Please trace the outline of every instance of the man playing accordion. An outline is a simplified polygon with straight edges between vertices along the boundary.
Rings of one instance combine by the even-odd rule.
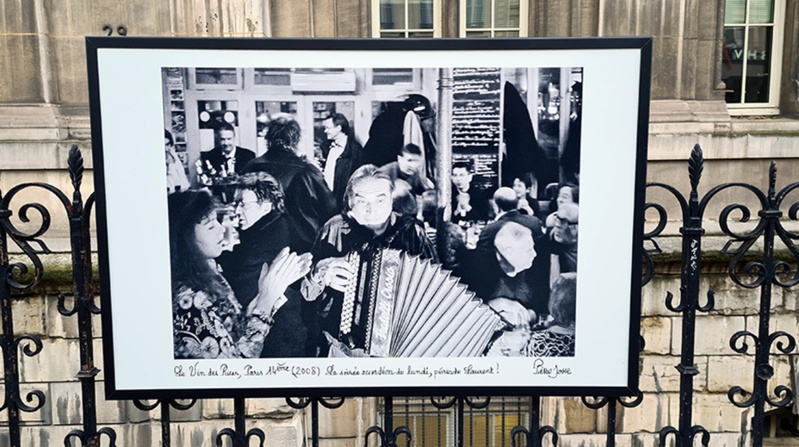
[[[392,212],[393,186],[391,179],[372,165],[365,165],[356,170],[350,178],[345,192],[343,212],[329,220],[320,231],[311,250],[315,263],[302,284],[302,292],[305,299],[315,306],[316,321],[309,326],[318,334],[319,355],[363,355],[370,320],[369,305],[357,292],[353,302],[344,303],[345,292],[349,288],[356,287],[359,269],[365,269],[371,259],[382,249],[395,249],[438,263],[435,248],[426,234],[422,223],[413,217]]]

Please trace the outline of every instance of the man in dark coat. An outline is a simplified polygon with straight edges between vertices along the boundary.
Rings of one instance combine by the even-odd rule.
[[[423,171],[424,176],[435,181],[436,142],[433,135],[435,120],[435,112],[429,99],[419,94],[410,94],[402,103],[389,103],[384,111],[374,119],[369,131],[369,138],[364,146],[363,153],[363,164],[373,164],[379,167],[395,161],[396,155],[405,143],[404,126],[408,113],[412,112],[418,117],[422,133],[425,164]]]
[[[216,260],[222,269],[223,275],[230,285],[236,298],[245,310],[256,298],[261,290],[260,284],[263,269],[269,267],[281,251],[289,245],[290,237],[290,223],[284,212],[283,194],[279,184],[272,176],[263,172],[244,174],[239,180],[235,195],[237,204],[236,209],[240,227],[240,243],[230,252],[225,252]],[[302,314],[306,307],[298,289],[289,287],[284,294],[286,301],[272,317],[273,324],[264,342],[261,357],[303,357],[308,355],[307,338],[307,331]]]
[[[362,147],[351,134],[348,120],[344,115],[337,113],[332,115],[323,121],[324,131],[327,139],[320,145],[325,162],[323,172],[326,182],[336,200],[338,210],[342,209],[344,192],[348,181],[353,172],[361,165]]]
[[[293,119],[281,117],[270,122],[266,136],[268,152],[250,162],[245,168],[245,172],[267,172],[276,179],[284,191],[286,212],[292,222],[291,241],[290,245],[293,251],[304,253],[309,251],[320,228],[337,211],[333,197],[320,170],[295,152],[300,138],[300,127]]]
[[[202,168],[205,173],[210,175],[208,163],[216,173],[215,175],[229,175],[234,173],[238,174],[242,173],[246,165],[255,158],[255,154],[250,150],[235,145],[235,128],[231,125],[226,123],[219,126],[215,132],[215,137],[217,144],[211,151],[201,152]]]
[[[502,187],[493,194],[498,218],[485,227],[481,233],[474,252],[471,257],[473,261],[466,269],[464,280],[479,297],[488,302],[495,298],[506,298],[520,303],[526,308],[534,311],[538,315],[546,313],[548,308],[549,286],[549,247],[539,219],[535,217],[523,214],[516,208],[517,202],[516,196],[512,188]],[[508,223],[513,223],[527,230],[534,245],[534,258],[530,267],[513,274],[513,280],[509,280],[508,269],[503,267],[502,262],[508,256],[502,253],[502,244],[497,244],[497,236]],[[509,283],[514,283],[512,291],[507,288]]]
[[[452,181],[453,187],[451,193],[451,207],[452,213],[451,222],[455,223],[464,222],[487,221],[489,217],[489,193],[485,190],[474,187],[471,183],[473,178],[473,174],[470,163],[465,161],[460,161],[453,164],[452,171]]]
[[[342,321],[344,291],[354,279],[356,273],[350,264],[347,255],[352,252],[358,252],[362,263],[368,263],[379,249],[392,248],[436,262],[437,258],[434,246],[425,233],[423,224],[411,216],[392,213],[392,197],[393,183],[387,176],[372,165],[364,165],[351,176],[345,197],[350,210],[332,218],[322,228],[312,250],[314,265],[302,285],[302,292],[305,299],[315,304],[320,330],[328,333],[329,339],[320,331],[318,341],[321,356],[326,354],[328,341],[339,340],[332,345],[350,349],[364,349],[366,341],[369,304],[364,300],[354,304],[354,309],[349,320]]]

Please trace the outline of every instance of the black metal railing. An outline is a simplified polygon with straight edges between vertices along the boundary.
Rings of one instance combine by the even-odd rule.
[[[711,188],[703,197],[698,193],[704,160],[698,144],[691,153],[688,165],[690,189],[687,199],[676,187],[661,183],[649,183],[648,188],[668,193],[676,202],[680,213],[682,246],[681,277],[678,301],[670,292],[665,298],[666,308],[680,316],[682,326],[680,362],[675,366],[680,376],[678,425],[661,428],[659,445],[692,446],[697,438],[705,446],[713,444],[711,432],[693,420],[694,377],[702,373],[694,364],[697,314],[714,310],[714,291],[706,291],[703,305],[700,301],[701,251],[706,211],[710,202],[723,190],[738,190],[752,197],[759,210],[739,203],[724,205],[719,218],[720,230],[729,240],[720,253],[729,257],[728,277],[738,287],[759,291],[758,331],[739,331],[730,338],[731,351],[746,356],[750,350],[747,341],[753,344],[755,363],[750,390],[736,384],[728,390],[730,405],[753,409],[751,440],[754,447],[763,446],[766,407],[787,407],[795,395],[787,385],[768,386],[774,374],[770,356],[791,354],[797,347],[794,334],[770,330],[773,287],[786,288],[799,284],[797,234],[784,227],[787,218],[796,222],[799,211],[799,200],[789,205],[788,196],[799,187],[797,182],[776,190],[777,168],[772,162],[765,191],[747,183],[728,183]],[[63,444],[87,446],[116,445],[117,433],[110,427],[98,428],[95,382],[99,370],[94,364],[92,315],[100,312],[94,301],[90,236],[90,218],[94,197],[83,200],[80,190],[84,163],[78,148],[73,146],[67,162],[73,189],[72,199],[53,185],[31,182],[13,187],[0,198],[0,265],[5,281],[0,290],[3,335],[0,339],[4,365],[4,400],[0,410],[7,410],[9,446],[22,446],[20,413],[39,411],[48,397],[37,389],[22,396],[20,389],[20,354],[30,357],[42,355],[43,342],[35,335],[14,333],[11,292],[30,290],[40,282],[44,268],[39,256],[51,252],[40,238],[50,228],[51,218],[49,209],[37,203],[27,203],[12,211],[11,202],[22,190],[41,189],[53,194],[69,218],[74,304],[69,308],[63,293],[58,299],[58,310],[64,316],[77,318],[80,358],[76,376],[81,384],[82,428],[67,433]],[[508,434],[500,439],[500,445],[525,446],[557,445],[559,437],[554,427],[541,424],[541,396],[519,397],[510,404],[503,398],[455,396],[429,398],[429,407],[407,399],[396,404],[393,397],[382,398],[382,423],[365,431],[365,443],[382,447],[412,445],[411,417],[421,416],[419,423],[423,432],[430,416],[437,416],[438,429],[433,439],[416,445],[439,445],[450,440],[442,432],[441,417],[445,413],[454,419],[454,445],[475,445],[475,422],[484,424],[488,434],[491,414],[500,414],[499,427]],[[234,427],[223,429],[209,442],[238,447],[268,442],[263,431],[257,428],[246,430],[245,398],[234,399]],[[593,410],[605,409],[606,419],[604,429],[607,446],[616,446],[616,421],[621,409],[641,405],[643,393],[631,398],[583,397],[583,404]],[[657,265],[652,256],[660,252],[656,239],[665,232],[669,218],[666,205],[648,202],[646,208],[657,215],[652,230],[646,233],[644,285],[653,277]],[[297,410],[311,409],[309,444],[319,446],[319,406],[334,410],[344,405],[344,398],[289,398],[286,403]],[[191,409],[196,401],[134,401],[136,407],[147,412],[160,408],[162,446],[171,446],[171,412]],[[33,268],[31,273],[27,263],[9,262],[9,238],[24,253]],[[39,227],[24,232],[12,223],[13,217],[26,224],[35,211]],[[730,225],[734,214],[739,222],[749,222],[753,228],[742,232]],[[755,242],[762,242],[762,250],[755,248]],[[775,243],[781,244],[781,253],[776,252]],[[507,420],[526,423],[506,424]]]

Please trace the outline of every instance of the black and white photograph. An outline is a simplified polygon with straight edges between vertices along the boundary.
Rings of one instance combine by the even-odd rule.
[[[580,142],[582,75],[581,67],[511,68],[492,67],[375,69],[363,68],[272,69],[164,67],[164,112],[173,111],[170,90],[182,79],[187,106],[185,124],[167,123],[166,133],[187,133],[188,166],[177,164],[167,136],[168,199],[175,359],[317,357],[469,357],[492,356],[565,357],[574,356],[579,210]],[[236,87],[222,91],[204,87],[226,82]],[[451,88],[439,89],[443,76],[451,79]],[[437,212],[439,202],[450,205],[443,214]]]
[[[475,51],[465,42],[379,51],[382,43],[349,42],[341,47],[288,41],[263,42],[264,49],[180,49],[166,38],[136,61],[128,48],[98,48],[94,103],[101,120],[97,168],[99,244],[108,244],[104,293],[106,355],[113,360],[107,392],[115,396],[230,396],[246,388],[264,396],[346,390],[368,394],[387,389],[419,390],[432,387],[509,392],[538,389],[622,392],[630,387],[638,288],[641,266],[634,260],[643,230],[633,227],[633,215],[643,211],[641,104],[645,81],[641,50],[620,39],[619,48],[550,50],[544,41],[530,41],[531,47]],[[139,261],[155,280],[135,305],[129,279],[115,274],[120,265]],[[133,110],[142,118],[142,141],[134,158],[118,131]],[[160,359],[146,380],[119,366],[136,363],[143,343]],[[145,203],[152,211],[146,222],[135,222],[123,203]],[[599,255],[616,259],[623,285],[611,278]],[[118,86],[137,75],[146,93],[134,95]],[[144,335],[128,320],[145,314],[152,326]],[[136,189],[124,184],[137,173]],[[607,211],[611,191],[616,205]]]

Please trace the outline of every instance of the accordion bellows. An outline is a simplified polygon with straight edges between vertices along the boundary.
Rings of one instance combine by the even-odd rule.
[[[340,336],[345,336],[351,332],[358,306],[368,306],[365,325],[365,349],[368,355],[379,357],[475,357],[483,354],[493,335],[504,327],[505,323],[495,311],[485,304],[441,266],[395,249],[379,249],[368,262],[363,262],[357,252],[349,253],[348,259],[352,267],[358,271],[357,279],[352,282],[344,294],[340,327]]]

